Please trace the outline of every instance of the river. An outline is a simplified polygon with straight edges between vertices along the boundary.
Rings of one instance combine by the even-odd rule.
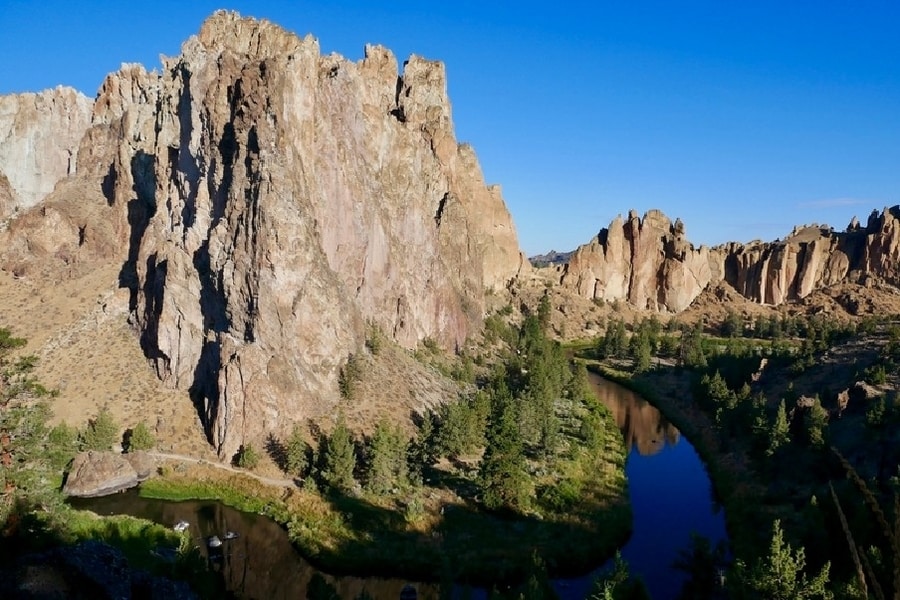
[[[631,572],[643,578],[654,600],[672,600],[676,598],[686,577],[684,573],[671,567],[681,550],[689,547],[692,531],[707,538],[714,544],[726,539],[724,512],[716,503],[708,475],[695,449],[661,413],[640,396],[624,387],[589,372],[591,385],[601,400],[611,411],[629,449],[626,468],[633,514],[633,534],[621,551]],[[569,590],[577,586],[579,592],[589,592],[588,577],[566,582]]]
[[[629,448],[626,470],[634,517],[633,534],[621,552],[632,573],[642,576],[654,600],[673,600],[677,595],[686,576],[671,566],[680,550],[688,547],[692,530],[714,542],[725,539],[724,514],[715,506],[709,480],[696,451],[658,411],[638,395],[621,386],[590,373],[591,383],[598,396],[612,412]],[[263,598],[299,598],[317,571],[295,551],[282,527],[265,517],[244,513],[212,501],[172,502],[140,498],[135,491],[100,498],[72,501],[75,506],[103,514],[130,514],[170,526],[183,519],[189,523],[189,531],[198,547],[207,554],[206,538],[215,534],[222,539],[228,530],[238,533],[239,537],[227,541],[209,563],[220,575],[226,588],[238,597]],[[396,599],[408,581],[398,579],[335,577],[323,574],[343,598],[352,599],[365,589],[375,599]],[[554,587],[563,600],[581,600],[587,596],[601,568],[579,578],[554,580]],[[419,599],[438,597],[437,584],[416,584]],[[487,595],[481,590],[476,590],[470,596],[476,600]]]

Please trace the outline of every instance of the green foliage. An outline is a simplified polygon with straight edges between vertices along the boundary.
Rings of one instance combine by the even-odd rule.
[[[309,453],[309,447],[304,439],[302,431],[298,424],[294,424],[291,433],[285,446],[285,467],[289,475],[294,476],[304,476],[309,467],[308,455]]]
[[[641,580],[633,578],[629,573],[627,562],[622,557],[617,550],[614,561],[614,566],[612,570],[604,573],[595,581],[593,591],[587,600],[650,600],[649,593]]]
[[[759,598],[769,600],[831,600],[834,596],[827,588],[829,578],[830,564],[826,563],[818,573],[809,578],[805,572],[806,564],[805,550],[801,547],[795,551],[784,539],[780,521],[776,520],[773,525],[773,533],[768,555],[759,559],[751,569],[747,569],[741,561],[736,562],[735,572],[738,583],[738,598]]]
[[[474,395],[463,397],[454,402],[450,402],[442,406],[437,421],[437,428],[435,449],[438,456],[457,457],[472,453],[484,445],[484,434],[490,407],[489,397],[483,392],[479,391]]]
[[[339,372],[338,380],[339,390],[342,398],[346,400],[352,400],[355,396],[356,389],[362,376],[363,366],[360,358],[354,354],[350,354],[346,362]]]
[[[782,399],[779,404],[774,421],[772,425],[768,444],[766,450],[766,456],[773,457],[779,450],[787,445],[790,441],[790,432],[785,405],[785,401]]]
[[[479,473],[479,485],[484,505],[491,510],[506,509],[520,510],[527,506],[531,490],[526,468],[524,448],[518,426],[518,416],[515,404],[504,380],[494,381],[491,392],[491,413],[488,425],[486,446]]]
[[[355,484],[354,473],[356,466],[356,455],[352,435],[341,414],[335,428],[327,439],[324,455],[324,467],[322,475],[324,479],[332,489],[342,492],[347,492],[352,490]]]
[[[537,315],[538,321],[542,329],[545,330],[548,328],[550,319],[551,309],[549,294],[545,292],[540,299],[537,311]]]
[[[622,358],[627,355],[628,343],[624,321],[617,319],[609,322],[604,333],[599,342],[597,350],[597,354],[602,358]]]
[[[250,442],[241,446],[238,452],[236,462],[237,466],[250,470],[254,469],[258,466],[260,459],[260,455]]]
[[[722,334],[726,337],[732,338],[742,336],[744,332],[744,316],[731,309],[728,308],[726,318],[722,325]]]
[[[683,366],[690,368],[702,368],[707,365],[707,361],[705,351],[703,347],[703,325],[699,321],[690,329],[682,330],[681,343],[679,354],[680,361]]]
[[[804,426],[806,437],[806,442],[811,446],[815,448],[823,448],[825,441],[825,434],[827,425],[828,415],[827,411],[822,406],[818,397],[815,397],[812,405],[804,414]]]
[[[84,430],[81,431],[79,437],[81,450],[109,450],[119,439],[119,426],[114,420],[108,408],[103,407],[94,419],[90,420]]]
[[[381,351],[385,343],[385,337],[379,326],[371,322],[367,328],[366,347],[373,356],[377,356]]]
[[[150,431],[145,422],[141,421],[132,429],[127,437],[126,451],[130,452],[152,450],[156,445],[156,439]]]
[[[386,494],[406,483],[408,471],[407,459],[408,441],[399,426],[391,425],[387,420],[380,420],[368,444],[368,463],[366,487],[370,491],[376,494]]]

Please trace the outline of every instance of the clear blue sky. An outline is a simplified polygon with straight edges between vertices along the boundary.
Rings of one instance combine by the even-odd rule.
[[[842,229],[854,214],[864,221],[870,210],[900,203],[900,5],[899,1],[607,2],[318,2],[209,2],[205,1],[97,2],[0,0],[0,93],[34,91],[67,83],[93,97],[105,74],[127,61],[159,67],[159,54],[173,55],[214,8],[231,8],[244,15],[268,18],[299,34],[315,34],[324,54],[333,51],[358,60],[365,42],[380,43],[392,49],[401,61],[412,52],[446,62],[457,137],[474,145],[489,183],[501,183],[526,253],[570,249],[589,240],[617,214],[656,208],[685,221],[689,238],[697,244],[783,237],[793,224],[819,222]]]

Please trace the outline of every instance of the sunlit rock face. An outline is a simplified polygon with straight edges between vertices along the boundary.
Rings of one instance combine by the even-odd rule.
[[[845,232],[834,232],[831,228],[814,225],[795,228],[787,238],[773,242],[730,243],[712,248],[694,246],[687,241],[683,224],[677,219],[674,224],[659,211],[651,210],[640,219],[633,210],[626,221],[619,216],[593,240],[575,250],[567,263],[559,268],[560,284],[584,297],[606,301],[623,301],[642,309],[677,313],[686,308],[709,285],[725,281],[747,298],[758,303],[773,305],[804,298],[815,290],[844,282],[865,284],[877,280],[900,287],[900,206],[871,213],[865,228],[854,220]]]
[[[386,48],[367,45],[364,58],[356,63],[335,55],[322,56],[314,37],[301,38],[269,22],[218,11],[158,73],[127,64],[103,82],[77,153],[78,178],[94,191],[87,204],[95,208],[121,268],[120,283],[129,290],[131,314],[145,352],[165,383],[190,391],[201,411],[209,438],[222,458],[230,458],[245,441],[257,441],[286,422],[333,412],[338,400],[337,374],[348,355],[361,349],[369,322],[407,348],[428,337],[452,350],[480,326],[486,291],[504,287],[526,264],[499,188],[486,185],[472,147],[455,141],[443,63],[412,56],[401,66]],[[63,198],[55,231],[91,233],[98,219],[83,224]],[[16,233],[20,239],[41,227],[41,214]],[[0,178],[0,203],[9,203],[7,185]]]
[[[52,191],[59,180],[77,172],[77,153],[80,142],[90,124],[92,101],[72,88],[58,87],[38,93],[26,93],[0,96],[0,221],[35,205]]]
[[[576,291],[580,296],[606,301],[624,301],[642,309],[671,312],[683,311],[709,283],[713,277],[711,266],[714,262],[707,247],[694,248],[685,238],[685,228],[679,219],[673,224],[660,210],[650,210],[641,219],[633,210],[625,221],[619,216],[591,242],[578,248],[561,271],[561,284]]]

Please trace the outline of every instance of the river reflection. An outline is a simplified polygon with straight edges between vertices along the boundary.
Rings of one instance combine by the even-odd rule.
[[[72,507],[90,510],[101,515],[128,514],[171,526],[183,520],[189,523],[188,531],[194,543],[206,557],[210,557],[207,541],[213,534],[223,540],[227,531],[238,533],[238,538],[224,541],[219,552],[215,551],[209,562],[211,569],[222,577],[225,588],[232,597],[268,599],[306,598],[308,585],[314,574],[319,573],[335,588],[341,598],[355,599],[365,590],[374,599],[398,599],[407,581],[398,579],[347,577],[336,577],[319,572],[299,555],[292,546],[284,529],[266,517],[242,512],[213,501],[195,501],[173,502],[141,498],[135,490],[100,498],[71,500]],[[415,584],[419,599],[437,598],[439,594],[436,584]]]
[[[632,536],[620,552],[633,573],[643,577],[653,600],[672,600],[677,597],[686,578],[686,574],[671,567],[680,552],[689,547],[692,532],[710,539],[713,545],[726,540],[724,513],[714,499],[708,475],[695,449],[665,418],[660,412],[638,395],[619,385],[589,372],[590,382],[599,399],[612,411],[629,447],[626,467],[633,518]],[[584,580],[569,582],[579,585],[579,593],[583,599],[590,589]]]
[[[641,456],[651,456],[658,453],[667,445],[674,446],[680,440],[680,432],[666,420],[662,413],[637,394],[628,389],[608,381],[594,374],[589,374],[592,387],[599,398],[612,413],[618,427],[623,434],[627,450],[636,449]]]

